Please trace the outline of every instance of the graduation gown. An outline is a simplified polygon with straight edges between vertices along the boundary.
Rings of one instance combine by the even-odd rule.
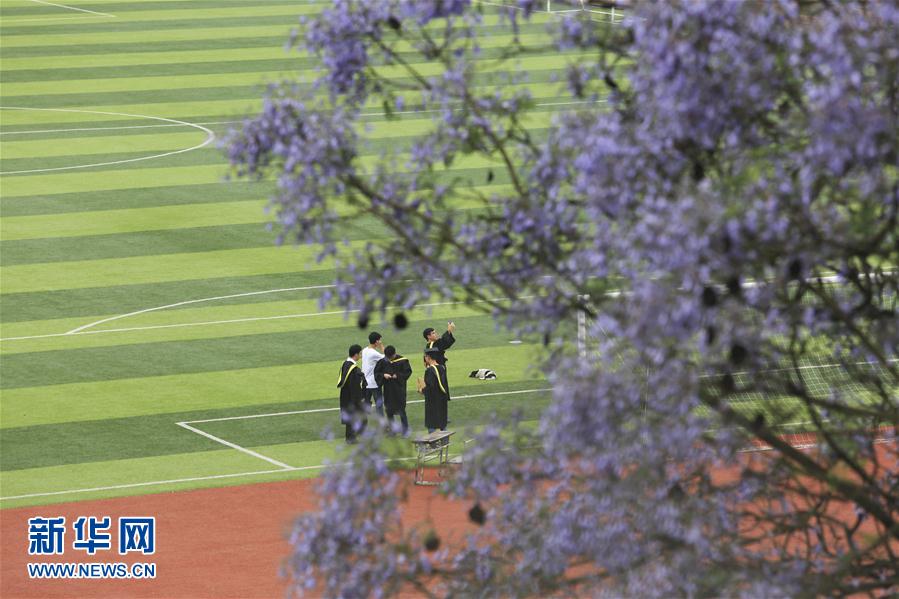
[[[406,408],[407,394],[407,382],[412,373],[411,365],[408,359],[400,355],[396,355],[391,361],[385,357],[375,365],[374,374],[377,384],[382,387],[385,407],[389,415],[396,413]],[[385,379],[384,374],[396,375],[396,379]]]
[[[449,397],[445,365],[435,365],[426,368],[424,379],[425,385],[424,393],[425,399],[425,427],[431,429],[445,429],[448,421],[448,405]]]
[[[356,413],[364,413],[363,405],[365,381],[363,373],[357,364],[349,360],[345,360],[341,367],[337,386],[340,391],[340,407],[341,423],[345,424],[349,424]]]
[[[447,359],[443,353],[454,344],[455,340],[454,336],[450,331],[446,331],[437,341],[429,341],[426,343],[425,350],[433,348],[440,349],[439,353],[434,354],[434,359],[441,365],[445,366]]]

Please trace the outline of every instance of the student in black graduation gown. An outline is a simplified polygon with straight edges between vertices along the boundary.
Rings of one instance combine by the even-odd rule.
[[[425,396],[425,425],[429,433],[439,430],[445,431],[448,421],[448,406],[449,396],[445,366],[437,363],[437,348],[432,348],[425,351],[425,362],[426,366],[424,378],[418,378],[418,390]]]
[[[435,359],[439,365],[445,366],[447,361],[444,352],[448,349],[455,343],[454,332],[456,327],[453,322],[449,322],[445,333],[438,335],[435,329],[428,327],[422,332],[426,342],[425,350],[432,349],[436,349],[439,351],[435,354]]]
[[[361,359],[362,347],[354,343],[348,350],[348,357],[341,366],[337,387],[340,389],[340,411],[341,423],[346,426],[345,437],[347,443],[354,443],[358,435],[362,433],[366,425],[365,409],[363,404],[364,398],[365,378],[357,362]]]
[[[392,424],[394,420],[394,416],[399,415],[404,436],[408,435],[409,427],[406,411],[407,392],[406,394],[407,382],[413,372],[409,360],[401,355],[397,354],[394,346],[386,346],[385,351],[385,357],[375,364],[374,374],[377,384],[382,387],[385,408],[388,421]]]

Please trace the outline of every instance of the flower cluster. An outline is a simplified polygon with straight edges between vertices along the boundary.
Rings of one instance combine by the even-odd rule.
[[[577,105],[538,134],[524,124],[535,105],[524,76],[481,76],[483,6],[463,1],[337,1],[307,24],[301,46],[322,64],[311,91],[288,83],[271,89],[262,113],[233,137],[229,156],[242,176],[278,175],[280,192],[274,200],[283,230],[299,242],[318,243],[338,260],[337,288],[324,298],[368,315],[439,300],[463,300],[492,314],[498,324],[546,347],[538,365],[553,386],[553,399],[534,432],[515,420],[485,424],[460,474],[446,491],[477,501],[480,532],[444,560],[440,573],[397,532],[395,482],[373,445],[326,475],[321,513],[304,517],[298,525],[292,571],[299,586],[324,581],[331,595],[381,594],[421,575],[449,593],[515,596],[561,593],[656,596],[837,594],[889,588],[881,570],[896,536],[895,447],[877,448],[867,431],[899,419],[898,312],[899,217],[897,92],[899,11],[893,2],[810,5],[783,0],[767,4],[721,0],[641,3],[623,24],[596,24],[586,12],[551,21],[556,48],[584,53],[558,71]],[[359,157],[367,139],[360,108],[381,102],[390,118],[403,107],[420,109],[432,126],[367,167]],[[375,220],[390,231],[390,242],[347,247],[335,223],[346,214]],[[798,421],[817,435],[821,448],[812,458],[793,448],[782,434]],[[516,36],[538,3],[522,0],[494,22]],[[773,447],[763,469],[739,453],[755,439]],[[832,516],[841,504],[853,504],[863,516],[855,526]],[[449,170],[474,155],[490,168]],[[573,322],[582,317],[587,338],[578,348]],[[517,45],[502,56],[514,61]]]

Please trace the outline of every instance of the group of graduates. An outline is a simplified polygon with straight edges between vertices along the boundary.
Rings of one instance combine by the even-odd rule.
[[[407,394],[407,383],[413,372],[409,359],[397,353],[393,345],[384,346],[382,336],[376,332],[370,332],[368,346],[364,348],[357,344],[351,345],[348,350],[348,356],[341,366],[337,385],[340,390],[340,416],[346,430],[345,437],[347,443],[354,443],[367,426],[367,416],[371,411],[373,403],[379,416],[386,416],[389,426],[388,430],[392,431],[395,417],[399,416],[403,435],[409,436],[409,424],[406,412]],[[429,327],[422,332],[425,340],[424,357],[424,376],[417,379],[417,390],[424,396],[425,410],[425,426],[429,432],[446,429],[448,418],[449,387],[447,377],[445,351],[455,343],[455,323],[449,322],[443,335],[438,335],[435,329]]]

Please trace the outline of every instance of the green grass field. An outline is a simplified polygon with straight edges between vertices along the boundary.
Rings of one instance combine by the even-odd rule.
[[[315,65],[309,58],[282,49],[300,14],[318,11],[322,5],[285,0],[155,0],[151,1],[79,0],[52,5],[25,0],[1,0],[0,5],[2,44],[0,255],[2,342],[0,369],[0,507],[8,507],[309,476],[342,445],[321,439],[328,427],[340,433],[336,408],[336,372],[348,346],[366,336],[335,307],[321,313],[315,297],[333,279],[330,265],[314,263],[315,248],[275,247],[263,208],[273,187],[268,183],[226,182],[227,164],[217,144],[228,129],[259,109],[265,84],[286,75],[311,79]],[[496,331],[490,319],[470,309],[439,304],[412,314],[406,331],[373,323],[402,353],[417,356],[422,348],[421,328],[456,320],[458,344],[451,350],[452,426],[459,429],[482,422],[488,413],[520,409],[533,420],[548,401],[544,380],[526,368],[537,349]],[[569,100],[555,81],[564,59],[554,52],[500,68],[526,68],[538,103],[532,122],[536,135]],[[381,144],[395,144],[428,126],[429,116],[406,114],[398,122],[368,117],[373,128],[372,161]],[[487,10],[484,60],[510,43]],[[488,165],[463,160],[454,172],[485,182]],[[497,370],[497,381],[475,381],[464,374],[482,366]],[[524,40],[543,39],[545,27],[539,20],[521,27]],[[351,235],[356,242],[382,232],[371,223],[360,223]],[[415,430],[423,429],[423,405],[413,402],[408,409]],[[240,447],[228,446],[195,430]]]

